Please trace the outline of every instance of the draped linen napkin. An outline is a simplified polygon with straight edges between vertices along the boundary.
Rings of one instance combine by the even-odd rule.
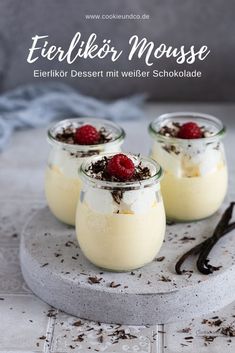
[[[135,119],[139,119],[144,114],[142,109],[146,98],[146,94],[140,94],[110,102],[101,101],[92,97],[87,96],[80,93],[76,90],[64,84],[52,82],[45,84],[30,84],[19,87],[11,91],[5,93],[0,96],[0,150],[3,150],[7,144],[13,131],[18,129],[42,127],[45,126],[52,121],[81,116],[86,117],[90,117],[105,118],[117,121]]]

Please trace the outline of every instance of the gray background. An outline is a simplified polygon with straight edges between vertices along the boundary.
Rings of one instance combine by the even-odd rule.
[[[28,49],[31,45],[31,37],[36,34],[44,35],[49,34],[52,41],[58,45],[67,45],[77,31],[81,31],[86,39],[93,30],[103,38],[111,37],[116,46],[121,49],[127,49],[129,37],[134,34],[145,36],[158,44],[165,43],[173,46],[208,45],[212,52],[206,60],[188,68],[201,70],[204,76],[200,79],[111,79],[64,79],[68,83],[78,88],[81,92],[101,98],[114,98],[138,92],[148,92],[152,99],[166,101],[188,100],[193,101],[235,101],[235,91],[234,87],[235,79],[234,59],[235,51],[235,24],[234,17],[235,3],[218,0],[164,0],[109,0],[65,0],[0,0],[0,90],[4,91],[24,83],[39,81],[33,77],[33,69],[75,69],[79,70],[92,69],[127,69],[146,68],[142,61],[137,61],[128,62],[123,55],[114,65],[107,60],[97,61],[81,60],[70,66],[63,63],[58,64],[40,60],[40,64],[29,65],[26,61]],[[121,13],[150,14],[152,19],[143,21],[126,20],[84,20],[84,14],[103,14]],[[152,69],[173,69],[177,67],[173,61],[160,60],[156,62]]]

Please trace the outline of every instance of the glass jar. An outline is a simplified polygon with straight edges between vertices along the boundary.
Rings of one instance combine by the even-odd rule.
[[[76,229],[77,237],[80,247],[86,258],[98,267],[112,271],[127,271],[139,268],[152,261],[158,252],[163,242],[165,231],[165,213],[160,190],[160,181],[162,174],[162,169],[155,161],[130,154],[126,155],[132,159],[135,165],[140,162],[151,170],[151,177],[147,179],[133,182],[115,182],[100,180],[89,175],[89,166],[94,162],[100,160],[101,156],[95,156],[83,163],[80,169],[80,174],[83,184],[80,198],[77,209],[76,222]]]
[[[163,197],[167,218],[177,221],[193,221],[202,219],[210,216],[220,208],[226,194],[228,181],[226,161],[222,139],[225,133],[225,128],[220,120],[210,115],[206,114],[188,112],[163,114],[152,122],[149,127],[150,134],[153,139],[153,143],[151,151],[151,157],[157,161],[162,167],[165,173],[161,185]],[[183,139],[162,135],[158,131],[164,126],[169,126],[171,122],[182,124],[189,122],[195,122],[208,133],[206,137],[195,139]]]
[[[48,140],[51,146],[46,172],[45,187],[45,191],[48,205],[52,213],[61,221],[70,225],[75,225],[75,220],[76,208],[79,197],[81,186],[81,182],[78,176],[77,172],[81,164],[87,157],[105,152],[119,151],[124,140],[125,134],[124,130],[117,125],[107,120],[87,118],[75,118],[61,121],[49,128],[48,133]],[[99,130],[103,128],[110,133],[111,139],[109,142],[93,145],[81,145],[64,143],[57,140],[56,135],[65,129],[71,126],[77,128],[86,124],[90,124]]]

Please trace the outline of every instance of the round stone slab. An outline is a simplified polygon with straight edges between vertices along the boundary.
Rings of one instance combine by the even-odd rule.
[[[49,304],[70,314],[83,318],[100,322],[139,325],[173,322],[182,319],[187,319],[214,311],[232,302],[235,298],[235,267],[234,263],[235,245],[235,232],[231,232],[218,242],[210,255],[212,265],[222,266],[220,270],[208,276],[200,274],[195,267],[195,258],[191,257],[184,265],[185,271],[183,275],[177,275],[174,270],[175,263],[180,256],[203,239],[211,235],[215,226],[222,214],[217,214],[207,220],[188,224],[178,224],[167,226],[165,241],[160,252],[152,263],[140,269],[131,272],[121,273],[107,272],[94,266],[83,256],[77,242],[74,229],[59,222],[51,214],[47,207],[38,211],[26,226],[22,234],[21,241],[20,257],[22,272],[27,284],[36,295]]]

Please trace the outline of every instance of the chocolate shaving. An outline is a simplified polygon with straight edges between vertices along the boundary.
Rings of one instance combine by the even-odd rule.
[[[191,328],[189,327],[185,328],[182,328],[184,329],[177,331],[180,333],[187,333],[191,332]]]
[[[60,253],[54,253],[55,257],[58,257],[63,255]]]
[[[205,343],[206,342],[213,342],[216,337],[217,336],[204,336]]]
[[[119,339],[134,339],[138,337],[129,333],[126,333],[124,329],[118,329],[113,332],[114,333],[107,335],[110,336],[115,336],[116,340],[114,341],[113,342],[113,343],[117,343]]]
[[[235,337],[235,328],[231,326],[227,326],[229,327],[225,327],[221,328],[221,334],[226,335],[224,336]]]
[[[131,180],[129,181],[138,181],[145,180],[151,177],[151,174],[149,168],[145,166],[142,166],[142,162],[140,162],[135,168],[135,172]]]
[[[91,164],[88,168],[87,171],[90,171],[92,175],[99,179],[102,179],[103,174],[105,173],[108,161],[108,159],[105,155],[104,157]],[[97,176],[100,174],[102,174],[100,178]]]
[[[223,321],[221,319],[218,319],[214,320],[208,320],[207,323],[209,326],[220,326],[221,325]]]
[[[120,286],[121,286],[121,284],[117,284],[113,281],[112,281],[109,286],[111,288],[116,288]]]
[[[160,281],[167,282],[171,282],[171,279],[169,277],[162,275],[159,280]]]
[[[55,136],[55,139],[60,142],[72,145],[80,145],[76,142],[75,133],[76,135],[76,130],[77,128],[71,124],[65,128],[62,128],[62,131],[57,133]],[[100,138],[97,144],[103,144],[111,141],[112,139],[113,141],[112,132],[107,130],[103,127],[102,127],[98,130],[100,137]]]
[[[191,237],[185,236],[183,237],[179,240],[185,243],[189,241],[197,239],[195,237]]]
[[[101,282],[102,278],[99,278],[96,276],[92,277],[88,277],[88,282],[91,284],[99,284]]]
[[[162,256],[157,258],[153,261],[162,262],[165,258],[165,256]]]
[[[158,132],[160,135],[168,137],[177,137],[179,130],[181,126],[182,125],[178,122],[172,122],[171,124],[172,126],[165,125],[161,127],[161,128]]]
[[[171,125],[172,126],[166,125],[162,126],[158,132],[158,134],[163,135],[161,136],[169,137],[178,138],[178,134],[180,130],[180,129],[183,124],[179,122],[174,122],[174,121],[170,123]],[[214,135],[208,130],[207,130],[205,126],[199,126],[199,127],[201,131],[201,137],[204,138]]]
[[[90,175],[95,178],[99,180],[101,180],[113,182],[123,182],[123,180],[111,175],[107,172],[107,165],[111,157],[109,157],[109,158],[105,156],[94,162],[88,167],[87,172],[90,172]],[[135,171],[133,175],[129,180],[128,178],[128,182],[133,182],[145,180],[151,177],[151,175],[150,171],[148,167],[142,165],[142,162],[139,162],[139,164],[135,166]]]
[[[66,247],[71,247],[73,244],[75,247],[75,243],[72,241],[67,241],[65,244]]]
[[[103,335],[101,335],[100,337],[99,335],[98,341],[101,343],[103,343],[104,339]]]
[[[76,339],[72,340],[75,342],[80,342],[84,341],[84,333],[79,335],[78,335]]]
[[[112,196],[114,201],[115,202],[116,202],[119,206],[123,197],[123,190],[119,189],[115,190],[114,189],[111,193]]]
[[[208,319],[204,319],[202,320],[202,324],[206,324],[210,326],[219,326],[221,325],[223,321],[216,316],[216,317],[209,320]]]
[[[106,130],[103,126],[102,129],[101,127],[99,131],[100,137],[99,144],[107,143],[108,142],[112,141],[113,138],[112,135],[111,131]]]
[[[57,313],[55,310],[56,309],[49,309],[47,315],[47,317],[51,318],[56,317]]]
[[[180,150],[176,147],[178,146],[172,145],[165,145],[162,147],[166,152],[171,153],[171,152],[176,154],[176,155],[180,154]]]
[[[175,268],[177,274],[182,274],[181,266],[188,257],[192,255],[199,255],[197,262],[197,267],[199,272],[203,274],[209,274],[220,269],[222,266],[214,266],[209,264],[208,256],[213,247],[218,241],[221,238],[228,233],[235,229],[235,222],[229,223],[232,217],[233,207],[234,209],[235,202],[231,202],[229,207],[225,211],[215,229],[212,236],[195,246],[184,254],[176,263]]]
[[[69,144],[73,144],[75,143],[74,139],[75,133],[75,129],[72,125],[72,124],[67,127],[62,129],[62,131],[57,133],[55,136],[55,139],[60,142]]]
[[[82,325],[82,324],[81,320],[77,320],[79,321],[75,321],[72,325],[73,326],[78,327]]]
[[[69,152],[70,156],[76,158],[81,158],[88,157],[96,155],[99,155],[100,154],[100,150],[96,149],[98,150],[93,149],[91,150],[83,151]],[[65,148],[64,150],[66,150]]]

